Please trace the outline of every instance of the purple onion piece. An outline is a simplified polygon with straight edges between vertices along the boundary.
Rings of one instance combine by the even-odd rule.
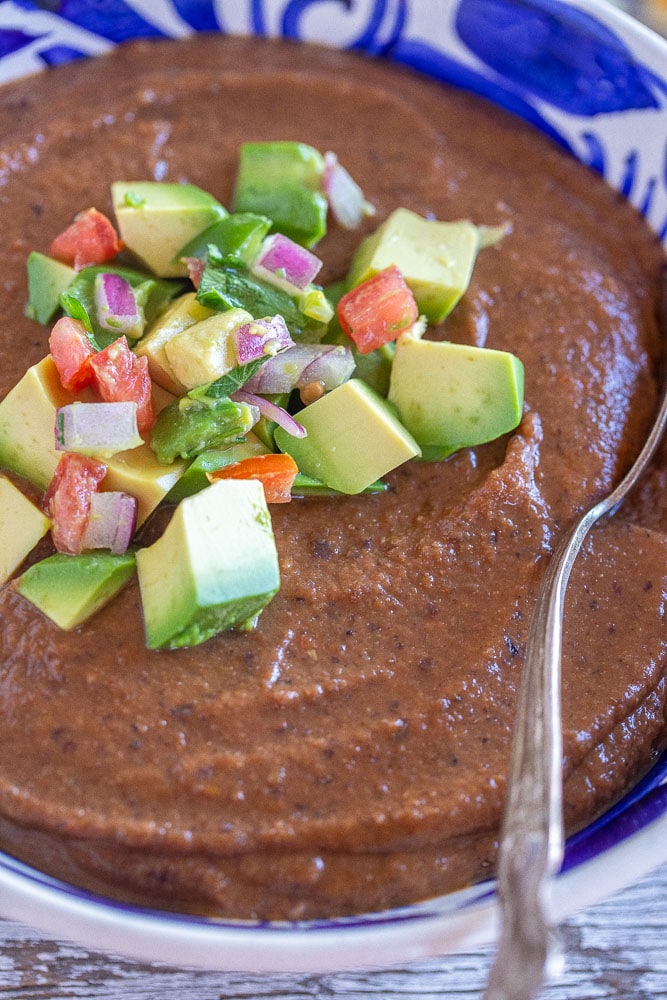
[[[285,321],[280,314],[270,317],[254,320],[235,329],[233,333],[238,364],[244,364],[268,355],[274,355],[294,345]]]
[[[280,233],[267,236],[258,255],[251,267],[251,271],[257,276],[282,288],[292,294],[298,294],[314,281],[322,266],[322,261],[311,252]]]
[[[143,443],[137,427],[137,402],[95,402],[91,403],[75,402],[58,409],[56,413],[55,430],[55,448],[59,451],[71,451],[102,458],[137,447]]]
[[[231,399],[237,402],[244,402],[249,405],[257,407],[262,416],[275,422],[291,435],[298,438],[307,437],[307,431],[294,417],[281,407],[264,398],[244,389],[232,394]]]
[[[375,209],[366,199],[362,190],[346,169],[340,163],[335,153],[327,152],[324,157],[324,170],[323,187],[332,213],[337,222],[345,229],[354,229],[359,226],[365,217],[375,214]]]
[[[254,375],[246,383],[245,387],[249,392],[262,393],[288,392],[314,381],[321,381],[326,390],[330,390],[350,378],[354,370],[355,364],[351,349],[343,345],[299,344],[273,358],[268,359]]]
[[[94,285],[94,296],[98,322],[106,330],[120,334],[139,336],[141,332],[142,317],[131,285],[128,280],[117,274],[104,272],[96,275]]]
[[[110,491],[96,493],[92,495],[89,516],[83,538],[82,546],[84,550],[99,549],[108,549],[113,554],[119,555],[126,552],[132,540],[136,526],[137,514],[137,499],[127,493]]]

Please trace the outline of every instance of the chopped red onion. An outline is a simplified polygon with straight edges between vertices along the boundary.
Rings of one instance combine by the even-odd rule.
[[[337,156],[334,152],[329,151],[324,154],[324,167],[323,188],[333,215],[336,220],[344,229],[355,229],[360,225],[364,217],[375,214],[375,208],[366,199],[362,190],[349,173],[340,163]]]
[[[98,549],[109,549],[112,554],[122,554],[127,551],[135,531],[137,515],[137,499],[127,493],[110,491],[96,493],[92,495],[89,516],[83,537],[82,546],[83,550]]]
[[[98,320],[101,326],[106,330],[135,337],[140,336],[143,328],[143,318],[139,309],[131,284],[123,276],[113,273],[100,273],[95,276],[94,291],[94,296]]]
[[[69,451],[101,458],[105,458],[122,451],[135,448],[143,443],[137,427],[137,402],[95,402],[91,403],[75,402],[58,409],[56,413],[55,430],[55,448],[59,451]]]
[[[283,428],[286,432],[295,437],[300,438],[307,436],[306,429],[285,410],[281,407],[262,397],[244,389],[236,392],[230,398],[237,402],[244,402],[251,406],[255,406],[266,419],[273,421]]]
[[[244,384],[247,391],[257,393],[289,392],[293,389],[314,381],[322,382],[326,390],[330,390],[350,378],[354,370],[355,364],[351,349],[343,345],[297,344],[273,358],[269,358],[253,376]]]
[[[283,317],[278,314],[272,317],[254,320],[235,329],[232,335],[234,339],[237,358],[239,364],[244,364],[268,355],[274,355],[288,348],[292,347],[294,343]]]
[[[250,269],[254,275],[280,287],[292,295],[296,295],[312,283],[322,267],[322,261],[308,250],[280,233],[275,233],[264,240],[260,251]]]

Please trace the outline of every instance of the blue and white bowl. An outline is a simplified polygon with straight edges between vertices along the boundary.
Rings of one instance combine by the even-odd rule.
[[[395,61],[485,96],[550,135],[585,163],[596,169],[643,214],[664,244],[667,240],[667,42],[604,0],[338,0],[114,0],[62,0],[58,3],[6,0],[0,3],[0,83],[77,58],[93,57],[130,38],[182,37],[200,31],[279,36],[366,51],[379,58]],[[227,971],[326,971],[370,964],[385,965],[470,949],[494,939],[497,927],[496,895],[491,882],[421,904],[369,916],[287,925],[240,923],[158,912],[116,903],[58,882],[0,853],[0,914],[92,947],[142,959]],[[609,813],[567,843],[564,865],[553,890],[553,912],[557,920],[596,902],[667,861],[667,753],[649,775]]]

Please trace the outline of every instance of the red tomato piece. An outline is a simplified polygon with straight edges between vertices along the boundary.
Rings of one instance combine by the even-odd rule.
[[[112,260],[122,248],[122,244],[111,221],[95,208],[90,208],[78,214],[70,225],[53,240],[50,249],[51,256],[73,267],[78,271],[85,267],[97,265]]]
[[[391,265],[349,291],[340,299],[337,310],[338,318],[342,328],[353,341],[361,354],[366,354],[395,339],[416,322],[419,312],[414,296],[397,266]]]
[[[122,336],[92,357],[89,362],[93,375],[94,388],[104,402],[137,402],[137,424],[140,434],[147,434],[155,420],[152,403],[152,385],[148,369],[147,358],[135,355],[129,347],[126,337]]]
[[[282,453],[269,453],[250,457],[228,465],[207,475],[211,482],[223,479],[248,479],[259,480],[263,486],[267,503],[283,503],[291,501],[291,490],[298,468],[295,461],[290,455]]]
[[[93,382],[93,373],[88,361],[96,352],[88,337],[84,324],[80,321],[64,315],[57,321],[49,336],[49,348],[59,374],[61,383],[66,390],[76,392]]]
[[[81,552],[84,533],[89,518],[92,495],[97,492],[99,486],[107,471],[107,465],[92,458],[75,453],[67,452],[62,455],[44,498],[44,507],[52,522],[51,532],[54,544],[58,551],[70,554],[77,554]]]

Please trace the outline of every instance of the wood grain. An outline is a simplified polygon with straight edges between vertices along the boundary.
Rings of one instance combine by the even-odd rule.
[[[0,920],[0,1000],[61,1000],[92,997],[96,1000],[262,1000],[412,1000],[468,1000],[481,996],[492,957],[491,948],[441,959],[373,972],[351,972],[327,975],[266,975],[187,971],[176,968],[143,964],[90,951],[46,937],[18,924]],[[644,1000],[667,997],[667,864],[625,891],[571,918],[562,929],[565,958],[563,973],[543,991],[542,1000]]]

